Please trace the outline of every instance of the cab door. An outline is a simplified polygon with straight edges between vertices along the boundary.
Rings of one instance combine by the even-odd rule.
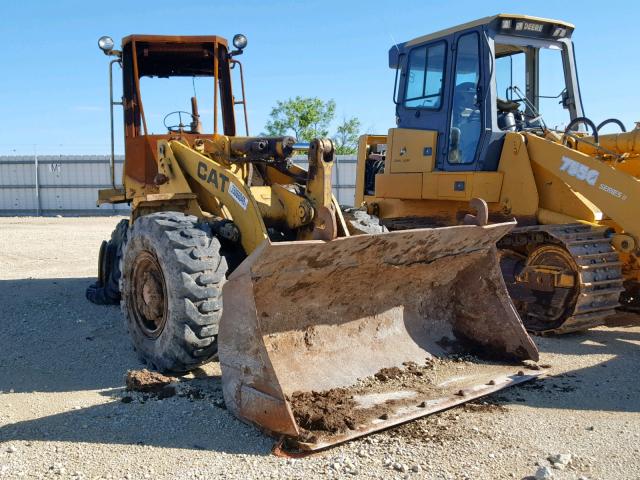
[[[485,95],[482,59],[483,55],[483,42],[481,42],[481,31],[474,29],[455,34],[452,40],[451,55],[451,61],[448,86],[449,92],[448,117],[446,121],[447,128],[445,133],[446,143],[439,157],[438,170],[454,172],[461,171],[474,171],[482,169],[479,160],[483,141],[486,134],[484,126],[488,124],[485,112]]]

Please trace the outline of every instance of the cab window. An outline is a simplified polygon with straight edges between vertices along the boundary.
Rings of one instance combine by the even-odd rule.
[[[409,64],[404,103],[405,107],[436,110],[440,108],[442,103],[442,99],[446,48],[445,42],[439,42],[439,43],[416,48],[411,51],[409,57]]]
[[[496,57],[496,75],[497,97],[505,101],[512,101],[517,98],[517,91],[526,92],[526,73],[525,52],[515,47],[509,47],[514,50]],[[496,49],[502,49],[507,50],[508,47],[503,47],[497,44]]]
[[[571,120],[569,110],[563,106],[562,96],[566,91],[566,86],[563,59],[563,50],[559,47],[554,45],[548,48],[543,48],[539,49],[539,99],[538,101],[540,114],[543,115],[544,121],[547,127],[558,130],[563,131]]]
[[[553,42],[504,36],[496,38],[496,75],[498,126],[503,131],[519,131],[532,128],[547,128],[563,132],[571,117],[565,77],[564,59],[566,54],[560,42]]]
[[[473,163],[481,132],[480,101],[477,97],[480,74],[479,41],[478,34],[474,32],[460,36],[456,51],[455,78],[451,118],[449,158],[449,163],[464,164]]]

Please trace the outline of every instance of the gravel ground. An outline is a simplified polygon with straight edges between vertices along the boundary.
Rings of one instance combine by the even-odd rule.
[[[543,363],[551,365],[548,378],[498,393],[466,407],[460,407],[302,459],[282,459],[270,454],[274,441],[229,415],[221,399],[218,364],[212,363],[179,385],[199,390],[197,396],[180,389],[178,395],[161,400],[126,393],[124,387],[126,370],[141,368],[125,334],[118,307],[94,306],[84,299],[84,291],[97,271],[96,262],[100,240],[108,238],[119,217],[101,218],[0,218],[0,461],[0,478],[274,478],[380,478],[475,479],[524,478],[549,474],[555,479],[640,479],[640,399],[638,381],[640,358],[640,322],[634,316],[620,316],[612,327],[559,338],[537,339]]]

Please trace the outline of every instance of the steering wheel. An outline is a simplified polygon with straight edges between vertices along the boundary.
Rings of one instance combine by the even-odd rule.
[[[571,137],[570,131],[576,126],[581,123],[587,125],[592,129],[593,133],[593,139],[596,145],[599,144],[599,138],[598,129],[592,120],[586,117],[577,117],[569,123],[564,132],[562,140],[563,145],[567,145],[567,141],[570,135]]]
[[[173,111],[166,115],[163,120],[163,123],[169,132],[173,133],[177,133],[184,132],[187,126],[189,128],[189,132],[191,132],[191,122],[197,122],[197,118],[191,113],[186,111]],[[179,118],[179,123],[175,124],[167,125],[167,118],[171,116],[177,114]],[[184,125],[182,121],[182,114],[189,116],[191,120],[188,125]]]

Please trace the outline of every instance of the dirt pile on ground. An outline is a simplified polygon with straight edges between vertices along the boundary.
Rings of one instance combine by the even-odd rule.
[[[384,382],[395,379],[399,378],[402,374],[402,370],[397,367],[392,367],[390,368],[384,368],[377,372],[374,376],[376,379]]]
[[[126,377],[126,386],[128,391],[140,392],[154,395],[160,398],[167,398],[176,394],[175,386],[171,385],[174,380],[174,378],[155,372],[150,371],[146,369],[140,370],[128,370]]]
[[[403,362],[404,369],[397,367],[383,368],[374,374],[374,378],[382,382],[387,382],[391,380],[396,380],[413,376],[421,377],[425,375],[425,370],[430,370],[434,367],[432,362],[428,362],[423,366],[419,366],[414,362]]]
[[[312,431],[321,431],[335,433],[355,428],[355,420],[353,414],[355,403],[352,396],[347,389],[338,388],[322,392],[293,392],[290,401],[296,421],[301,428]]]
[[[434,368],[433,362],[428,361],[422,366],[412,362],[403,363],[403,368],[395,367],[383,368],[372,376],[360,380],[356,386],[348,388],[337,388],[321,392],[294,392],[289,399],[293,412],[295,420],[302,429],[315,432],[339,433],[354,429],[360,424],[372,418],[386,419],[387,408],[383,405],[377,405],[372,408],[358,408],[354,395],[375,391],[372,387],[379,385],[382,392],[388,385],[417,385],[425,381],[419,378]],[[384,404],[393,405],[396,400],[387,400]]]

